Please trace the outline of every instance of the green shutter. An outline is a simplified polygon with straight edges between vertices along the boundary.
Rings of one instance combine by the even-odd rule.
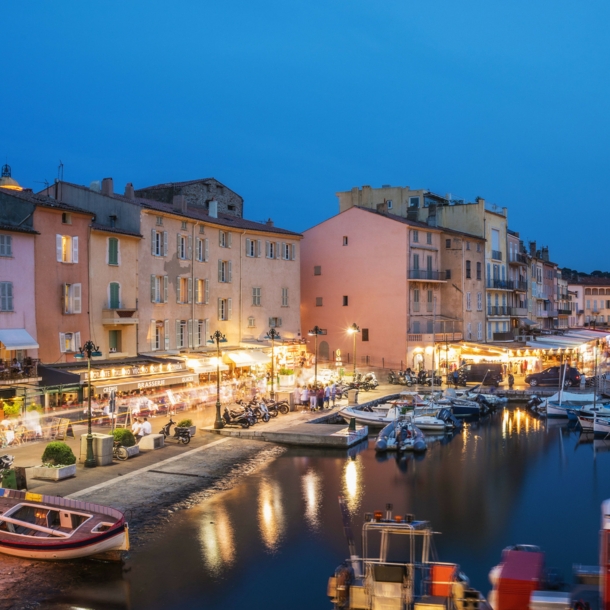
[[[109,238],[108,245],[109,250],[108,253],[108,263],[112,265],[118,265],[118,238]]]
[[[118,283],[110,283],[110,309],[116,309],[120,308],[120,288]]]

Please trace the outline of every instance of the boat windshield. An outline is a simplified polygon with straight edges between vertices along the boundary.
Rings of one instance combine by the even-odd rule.
[[[0,523],[0,531],[27,536],[46,537],[68,537],[86,521],[92,516],[90,515],[63,510],[40,505],[24,504],[19,504],[5,514]]]

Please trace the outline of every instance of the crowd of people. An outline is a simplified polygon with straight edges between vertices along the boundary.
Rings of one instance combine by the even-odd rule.
[[[334,408],[337,397],[337,387],[334,381],[323,384],[308,384],[301,386],[297,385],[294,392],[295,404],[299,404],[310,411],[321,410],[330,407],[331,401]]]

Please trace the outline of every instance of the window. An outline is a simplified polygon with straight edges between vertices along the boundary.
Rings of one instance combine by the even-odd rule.
[[[248,319],[248,328],[253,328],[256,326],[255,322],[255,318],[254,316],[250,316]]]
[[[151,338],[151,350],[154,351],[163,349],[168,350],[170,346],[169,337],[169,320],[162,321],[152,320],[151,325],[150,340]]]
[[[113,282],[109,284],[109,309],[120,309],[120,287],[119,283]]]
[[[483,309],[483,305],[482,294],[483,293],[479,292],[477,294],[477,311],[482,311]]]
[[[470,242],[468,241],[466,241],[466,250],[469,251],[470,249]]]
[[[178,277],[176,279],[176,302],[181,304],[192,303],[192,278]]]
[[[414,243],[418,243],[419,241],[419,231],[417,230],[413,230],[412,233],[412,239]]]
[[[428,244],[432,244],[432,234],[429,232],[427,232],[426,235],[426,243]]]
[[[220,247],[226,248],[230,248],[232,244],[232,236],[231,232],[219,230],[219,243]]]
[[[206,238],[196,238],[196,243],[195,254],[197,262],[207,262],[209,259],[209,240]]]
[[[282,325],[282,319],[278,317],[270,317],[269,320],[269,327],[272,328],[281,327]]]
[[[433,305],[434,299],[432,290],[427,290],[427,311],[432,313],[433,309]]]
[[[222,321],[230,320],[232,316],[232,299],[228,298],[229,299],[218,298],[218,319]]]
[[[5,257],[12,257],[12,236],[0,234],[0,256]]]
[[[414,254],[413,257],[413,269],[415,270],[419,270],[419,254]]]
[[[0,282],[0,311],[7,312],[13,311],[13,286],[12,282]]]
[[[187,325],[187,320],[176,320],[176,348],[183,348],[188,346]]]
[[[187,230],[187,221],[182,221],[181,224],[181,230]]]
[[[471,311],[471,294],[470,292],[466,292],[466,309],[467,311]]]
[[[293,249],[292,244],[284,243],[282,243],[282,258],[285,260],[289,260],[293,259]]]
[[[321,266],[314,266],[314,275],[318,275],[317,276],[321,275]]]
[[[168,237],[167,232],[163,232],[152,229],[151,232],[151,250],[153,256],[166,256],[168,251],[167,244],[168,246]]]
[[[205,234],[205,226],[203,225],[199,225],[199,233],[201,234]]]
[[[64,314],[77,314],[81,313],[81,304],[82,300],[81,293],[81,283],[76,284],[64,284],[63,298],[64,304]]]
[[[415,334],[419,334],[420,332],[420,322],[418,321],[414,321],[412,325],[412,332]]]
[[[343,236],[343,246],[347,246],[348,244],[348,236]]]
[[[481,252],[481,245],[482,244],[478,243],[476,245],[476,250],[477,252]]]
[[[446,280],[450,280],[451,278],[451,270],[449,269],[448,268],[445,272],[445,278]]]
[[[348,306],[348,296],[343,296],[342,301],[343,299],[343,306]]]
[[[80,332],[76,332],[74,333],[59,333],[60,341],[60,352],[63,353],[71,352],[72,353],[77,352],[81,346],[80,336]]]
[[[393,207],[393,201],[391,200],[387,200],[387,203],[388,209],[392,209]]]
[[[156,219],[156,225],[159,226],[163,226],[163,217],[161,216],[157,216]]]
[[[481,262],[477,262],[476,265],[476,278],[477,280],[481,280],[482,278],[482,264]]]
[[[288,295],[288,288],[282,288],[282,307],[287,307],[289,306]]]
[[[209,304],[209,279],[195,279],[195,303],[200,304]]]
[[[228,261],[218,260],[218,281],[222,283],[232,283],[232,261]]]
[[[61,235],[56,235],[56,241],[57,261],[67,263],[78,263],[78,237],[74,237]]]
[[[316,307],[320,307],[323,306],[323,298],[321,297],[316,297],[315,301]]]
[[[272,258],[270,259],[276,258],[277,254],[277,250],[276,243],[274,242],[267,241],[266,244],[266,258]]]
[[[466,278],[469,279],[471,278],[471,262],[470,260],[466,260]]]
[[[71,213],[62,213],[62,224],[66,224],[71,225],[72,223],[72,217]]]
[[[467,340],[471,340],[472,338],[472,324],[469,322],[467,325],[467,337],[466,335]]]
[[[409,200],[409,207],[412,208],[419,208],[419,205],[420,201],[419,197],[410,197]]]
[[[413,311],[415,312],[419,312],[420,310],[420,290],[418,289],[414,289],[413,292]]]
[[[482,322],[478,322],[477,325],[477,339],[478,341],[482,341],[483,339],[483,324]]]
[[[261,253],[261,240],[246,239],[246,257],[260,257]]]
[[[209,334],[209,322],[208,318],[203,320],[196,320],[195,333],[195,343],[194,347],[205,346],[207,342],[207,338]]]
[[[109,352],[113,353],[122,352],[122,334],[121,330],[109,330]]]
[[[445,245],[446,249],[450,249],[451,247],[451,239],[446,239],[445,241]]]
[[[261,288],[259,287],[253,287],[252,290],[252,305],[255,306],[261,306]]]
[[[166,303],[168,300],[168,276],[161,276],[151,275],[151,302],[156,303]]]
[[[113,237],[108,239],[108,265],[119,265],[119,240]]]
[[[177,236],[177,258],[184,260],[190,260],[192,257],[192,237],[179,234]]]
[[[362,331],[361,335],[362,341],[369,341],[369,329],[367,328],[363,328]]]

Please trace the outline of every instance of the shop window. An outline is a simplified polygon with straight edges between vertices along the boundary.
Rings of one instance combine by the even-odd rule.
[[[363,328],[362,331],[361,335],[362,341],[369,341],[369,329],[367,328]]]
[[[122,351],[122,330],[109,330],[109,353],[116,353]]]

